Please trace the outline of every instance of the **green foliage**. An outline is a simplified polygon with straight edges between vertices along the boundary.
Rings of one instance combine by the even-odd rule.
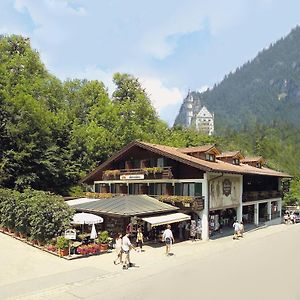
[[[299,178],[293,178],[295,179],[291,180],[290,185],[289,192],[284,195],[284,203],[287,205],[299,205],[300,203],[300,182]]]
[[[213,104],[219,128],[223,135],[219,137],[209,137],[191,129],[185,129],[179,126],[168,128],[167,124],[160,120],[147,94],[138,79],[128,74],[116,73],[113,79],[116,87],[111,99],[103,82],[74,79],[62,83],[48,72],[41,61],[37,52],[31,49],[29,40],[19,36],[5,36],[0,39],[0,187],[15,189],[25,193],[18,197],[9,196],[10,201],[3,202],[0,207],[9,216],[4,216],[4,222],[11,227],[16,227],[24,233],[28,232],[28,222],[31,229],[30,235],[47,240],[57,228],[63,228],[68,214],[62,216],[62,223],[57,222],[58,212],[50,210],[51,200],[58,204],[53,206],[64,211],[63,204],[58,199],[53,200],[49,194],[26,194],[27,188],[48,191],[64,195],[80,195],[82,191],[77,185],[79,180],[114,153],[133,140],[137,139],[149,142],[178,147],[184,147],[208,144],[218,144],[223,150],[241,149],[250,154],[261,154],[269,158],[268,164],[276,169],[285,170],[296,176],[299,172],[298,150],[300,145],[298,129],[284,125],[270,128],[257,126],[257,119],[247,111],[253,107],[267,115],[275,108],[268,102],[264,102],[261,95],[257,98],[261,103],[255,103],[249,100],[253,89],[246,93],[241,92],[231,102],[225,102],[233,96],[232,84],[219,84],[225,87],[221,92],[217,92],[217,99],[207,103],[209,110]],[[240,126],[241,132],[234,131],[228,126],[238,113],[242,119],[246,115],[251,117],[253,122],[244,127]],[[281,102],[288,106],[287,99],[291,98],[290,91],[280,90]],[[238,74],[248,74],[252,67],[246,66]],[[208,93],[202,96],[204,103],[211,98]],[[240,99],[243,95],[248,104],[241,105]],[[249,79],[245,80],[237,86],[242,88]],[[39,216],[39,205],[45,215]],[[20,214],[19,210],[12,209],[21,207],[24,212]],[[48,226],[46,220],[55,225]],[[228,80],[233,83],[232,74]],[[29,218],[29,212],[34,220]],[[267,89],[266,93],[273,93]]]
[[[98,237],[98,242],[101,244],[107,244],[109,240],[109,236],[108,231],[104,231],[100,232],[100,233]]]
[[[31,238],[43,242],[48,241],[56,235],[64,230],[69,226],[71,218],[74,213],[73,209],[68,206],[61,197],[42,192],[35,192],[31,199],[32,204],[30,217],[29,218],[31,229]]]
[[[5,227],[12,230],[15,228],[15,214],[16,200],[16,196],[17,194],[13,191],[5,189],[0,189],[0,220],[1,226]]]
[[[63,236],[59,236],[57,237],[56,248],[61,250],[64,249],[68,248],[69,246],[69,240],[67,239]]]
[[[40,191],[28,190],[22,193],[5,189],[0,189],[0,223],[2,226],[21,233],[33,240],[37,240],[41,242],[45,242],[50,240],[68,227],[71,219],[75,211],[67,205],[61,197]]]

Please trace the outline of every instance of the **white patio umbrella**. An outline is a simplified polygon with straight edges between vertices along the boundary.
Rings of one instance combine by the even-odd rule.
[[[97,234],[95,226],[95,224],[92,224],[92,228],[90,236],[90,238],[95,240],[97,238]]]
[[[97,215],[81,212],[83,213],[78,213],[74,214],[73,219],[71,222],[73,224],[87,224],[89,225],[102,223],[103,222],[103,218]]]

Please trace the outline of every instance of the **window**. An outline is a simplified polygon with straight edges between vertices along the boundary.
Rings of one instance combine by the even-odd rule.
[[[234,158],[236,159],[233,159],[233,164],[238,165],[240,164],[240,160],[238,158]]]
[[[157,161],[157,167],[164,167],[164,158],[158,158]]]
[[[175,186],[175,195],[180,196],[201,196],[202,194],[202,184],[200,183],[176,183]]]
[[[101,184],[97,183],[95,185],[95,191],[96,193],[100,193],[100,185]]]
[[[213,161],[214,163],[215,159],[215,155],[207,153],[205,155],[205,159],[208,161]]]

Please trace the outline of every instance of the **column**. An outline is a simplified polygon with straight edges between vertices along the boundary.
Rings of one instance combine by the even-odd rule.
[[[237,219],[238,221],[242,221],[242,215],[243,207],[242,203],[243,189],[243,177],[241,174],[240,179],[240,189],[239,202],[239,206],[237,208]]]
[[[268,220],[271,220],[272,219],[271,212],[272,214],[271,206],[271,202],[270,200],[267,204],[267,210],[268,216]]]
[[[282,199],[278,199],[277,202],[277,208],[279,212],[279,217],[281,218],[283,214],[282,213]]]
[[[204,200],[204,208],[200,213],[199,215],[202,221],[202,240],[209,240],[209,233],[208,218],[209,214],[208,207],[208,182],[207,173],[204,174],[204,179],[202,188]]]
[[[259,224],[259,203],[255,203],[254,206],[254,223],[257,227]]]
[[[237,208],[236,212],[237,214],[237,219],[239,222],[242,221],[242,204],[240,204]]]

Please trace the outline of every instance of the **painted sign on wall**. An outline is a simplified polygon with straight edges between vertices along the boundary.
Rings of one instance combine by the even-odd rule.
[[[231,177],[224,177],[217,179],[210,182],[210,209],[220,209],[228,207],[235,207],[239,205],[240,189],[240,182],[239,178]]]

